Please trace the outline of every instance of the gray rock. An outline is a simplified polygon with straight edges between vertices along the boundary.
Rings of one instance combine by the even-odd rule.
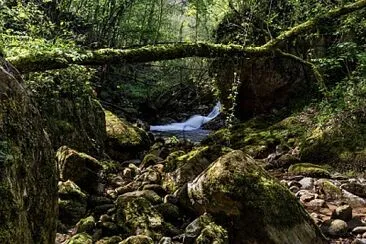
[[[326,204],[324,200],[322,199],[314,199],[310,201],[305,204],[308,209],[314,210],[318,210],[324,207],[326,207]]]
[[[310,177],[306,177],[302,179],[299,182],[301,186],[301,189],[309,190],[313,189],[314,185],[314,179]]]
[[[346,222],[351,220],[352,218],[352,207],[351,207],[348,205],[344,205],[337,207],[332,213],[331,218],[334,219],[340,219],[346,221]]]
[[[351,193],[345,190],[342,190],[342,193],[346,201],[350,206],[354,208],[361,207],[365,207],[366,205],[366,199],[362,198]]]
[[[345,235],[346,234],[347,234],[348,227],[346,222],[342,220],[336,219],[335,220],[331,219],[326,221],[321,225],[321,227],[322,231],[327,235],[335,237],[340,237]]]
[[[353,194],[363,198],[366,198],[366,184],[362,184],[355,182],[349,182],[351,183],[346,183],[341,185],[341,189],[343,189]]]

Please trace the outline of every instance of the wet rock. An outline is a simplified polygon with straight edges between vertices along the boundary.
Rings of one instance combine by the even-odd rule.
[[[312,177],[323,178],[330,178],[330,174],[329,171],[322,167],[318,165],[307,163],[301,163],[292,165],[288,168],[288,172],[292,174],[301,175]]]
[[[332,219],[325,221],[321,226],[321,230],[327,235],[335,237],[341,237],[346,235],[347,233],[348,227],[346,222],[342,220],[336,219]]]
[[[93,216],[89,216],[89,217],[82,219],[76,224],[77,233],[81,233],[84,232],[90,234],[92,234],[93,229],[95,228],[95,224],[96,224],[95,220]]]
[[[301,186],[301,189],[310,190],[312,190],[314,186],[314,179],[310,177],[306,177],[302,179],[299,182]]]
[[[364,198],[366,198],[366,184],[362,184],[355,182],[351,182],[349,183],[343,184],[342,183],[341,188],[357,196]]]
[[[120,244],[154,244],[154,243],[153,239],[148,236],[142,235],[138,235],[136,236],[131,236],[119,243]]]
[[[352,208],[348,205],[344,205],[337,207],[332,213],[331,218],[334,219],[340,219],[347,222],[348,220],[349,222],[352,218]]]
[[[295,195],[298,199],[300,199],[301,202],[304,203],[308,202],[316,198],[317,194],[314,193],[307,190],[302,190],[298,191]]]
[[[93,242],[92,237],[86,233],[80,233],[78,234],[77,234],[72,237],[69,240],[66,244],[92,244]]]
[[[105,237],[97,241],[96,244],[119,244],[122,240],[123,239],[119,236],[113,236],[109,237]]]
[[[129,123],[123,119],[118,117],[109,111],[105,111],[105,115],[107,136],[106,145],[107,153],[112,159],[120,161],[124,161],[129,159],[138,158],[138,154],[143,151],[148,149],[150,145],[150,140],[146,132],[139,128],[133,126]]]
[[[230,239],[235,243],[248,243],[252,242],[271,243],[295,243],[300,240],[304,243],[325,243],[324,239],[320,231],[303,208],[289,191],[281,185],[259,166],[257,162],[245,154],[241,151],[233,151],[223,156],[217,160],[207,169],[191,182],[187,186],[186,190],[182,189],[178,194],[181,205],[188,207],[194,211],[201,214],[206,212],[213,216],[215,220],[225,228],[231,231]]]
[[[56,154],[57,162],[59,167],[60,173],[60,179],[64,181],[69,180],[74,182],[81,188],[89,193],[97,193],[98,187],[98,174],[102,169],[101,164],[94,158],[84,153],[80,153],[65,146],[61,146],[58,150]]]
[[[81,190],[76,184],[71,181],[64,182],[59,182],[59,218],[61,222],[67,224],[72,225],[76,224],[79,220],[85,216],[87,208],[87,195],[81,191]]]

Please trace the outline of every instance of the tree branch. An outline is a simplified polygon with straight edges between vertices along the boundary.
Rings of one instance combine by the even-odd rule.
[[[87,51],[79,52],[77,56],[66,53],[55,52],[43,53],[24,56],[9,57],[8,60],[22,73],[50,70],[50,69],[67,68],[70,64],[87,65],[97,65],[110,64],[129,63],[146,62],[193,57],[215,58],[222,57],[254,57],[267,56],[274,52],[277,52],[282,43],[312,29],[326,20],[333,20],[362,8],[366,7],[366,0],[361,0],[356,2],[330,11],[324,14],[317,16],[312,19],[300,24],[281,34],[264,45],[257,47],[245,47],[238,45],[226,45],[207,43],[195,43],[160,45],[129,49],[103,49],[92,51]]]

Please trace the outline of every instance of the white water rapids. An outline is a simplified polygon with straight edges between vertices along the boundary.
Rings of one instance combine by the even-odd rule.
[[[215,118],[219,115],[222,109],[222,106],[220,102],[218,102],[211,112],[206,116],[198,115],[194,115],[184,122],[178,123],[173,123],[165,125],[154,125],[150,126],[150,131],[191,131],[199,129],[202,125],[209,122]]]

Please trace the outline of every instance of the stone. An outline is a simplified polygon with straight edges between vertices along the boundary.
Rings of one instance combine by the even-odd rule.
[[[349,183],[343,184],[342,183],[341,188],[357,196],[364,198],[366,198],[366,184],[362,184],[355,182],[351,182]]]
[[[311,177],[322,178],[330,178],[330,174],[329,171],[322,167],[318,165],[307,163],[300,163],[292,165],[288,168],[288,172],[291,174],[302,175]]]
[[[241,151],[237,150],[229,153],[221,157],[214,162],[203,172],[179,191],[178,196],[180,205],[190,209],[199,214],[208,213],[225,229],[230,230],[229,239],[234,243],[295,243],[300,240],[304,243],[325,243],[325,240],[318,228],[293,195],[275,179],[270,176],[256,161]]]
[[[196,148],[188,153],[181,156],[176,157],[172,157],[168,156],[165,165],[175,165],[168,167],[176,170],[167,173],[164,175],[163,184],[164,188],[168,189],[173,192],[186,183],[192,180],[203,171],[215,160],[220,156],[227,152],[231,150],[231,149],[220,147],[222,146],[205,146]]]
[[[20,74],[0,56],[0,173],[0,243],[54,243],[56,232],[57,208],[57,170],[54,158],[54,153],[49,136],[45,131],[44,117],[40,113],[33,98],[29,98],[29,92],[24,90]]]
[[[148,236],[142,235],[138,235],[136,236],[131,236],[119,243],[120,244],[154,244],[154,243],[153,239]]]
[[[124,194],[130,192],[136,191],[141,185],[141,182],[133,181],[131,182],[126,185],[116,188],[115,191],[118,195]]]
[[[96,244],[119,244],[122,240],[123,239],[119,236],[113,236],[109,237],[105,237],[97,241]]]
[[[351,207],[348,205],[344,205],[337,207],[332,213],[331,218],[334,219],[340,219],[347,222],[348,221],[352,220],[352,207]]]
[[[92,237],[86,233],[79,233],[70,238],[66,243],[67,244],[92,244],[93,242]]]
[[[167,193],[163,187],[161,185],[157,184],[147,184],[143,186],[143,190],[151,190],[158,194],[160,197],[164,197]]]
[[[68,180],[68,181],[59,183],[59,218],[63,224],[74,225],[81,219],[85,216],[87,208],[87,195],[81,191],[81,189],[73,182]]]
[[[353,208],[364,207],[366,206],[366,199],[362,198],[351,193],[345,190],[342,190],[342,193],[346,202]]]
[[[82,189],[90,193],[98,193],[98,180],[99,182],[98,174],[102,169],[102,165],[94,158],[84,153],[78,152],[66,146],[61,146],[58,150],[56,154],[57,161],[59,168],[60,175],[60,179],[64,181],[69,180],[74,182]]]
[[[172,244],[173,242],[172,243],[172,238],[168,237],[163,237],[159,242],[159,244]]]
[[[319,179],[314,183],[315,187],[315,191],[320,195],[322,195],[324,199],[329,200],[335,200],[341,198],[342,198],[342,190],[338,187],[331,181],[327,179]]]
[[[351,244],[366,244],[366,238],[362,238],[362,239],[357,238],[353,241],[352,242]]]
[[[306,177],[302,178],[299,182],[301,186],[301,189],[310,190],[312,190],[314,186],[314,179],[310,177]]]
[[[153,204],[157,204],[162,203],[162,199],[161,198],[158,194],[151,190],[141,190],[143,191],[139,191],[129,192],[122,195],[118,198],[121,202],[124,199],[134,198],[138,197],[142,197],[146,199],[152,203]]]
[[[331,219],[322,223],[321,228],[324,234],[334,237],[341,237],[346,235],[347,233],[348,227],[346,222],[342,220],[338,219]]]
[[[84,232],[90,234],[92,234],[93,229],[95,228],[95,224],[96,224],[95,220],[93,216],[89,216],[89,217],[82,219],[76,224],[77,233],[81,233]]]
[[[149,166],[154,165],[162,161],[163,161],[163,159],[154,154],[146,154],[143,159],[140,166],[141,169],[149,167]]]
[[[150,201],[143,197],[143,195],[135,195],[137,194],[126,197],[123,195],[117,198],[116,205],[116,214],[115,219],[117,224],[120,228],[127,229],[128,233],[132,233],[136,235],[146,235],[152,237],[156,241],[160,240],[163,235],[164,230],[164,220],[162,216],[153,206]]]
[[[357,226],[359,227],[355,227],[352,231],[352,234],[362,234],[366,232],[366,226]]]
[[[318,210],[322,208],[326,207],[326,204],[324,200],[322,199],[314,199],[310,201],[305,204],[306,208],[311,210],[314,211]]]
[[[108,155],[113,159],[122,162],[131,159],[138,158],[140,152],[148,149],[150,145],[150,140],[146,132],[139,128],[132,125],[122,118],[120,118],[111,112],[106,110],[105,109],[106,131],[107,135],[106,144],[106,150]]]

